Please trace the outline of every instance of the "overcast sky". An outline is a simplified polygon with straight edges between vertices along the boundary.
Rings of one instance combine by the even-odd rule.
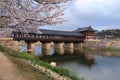
[[[50,26],[44,26],[40,28],[46,29],[63,30],[74,30],[78,28],[79,27],[86,27],[90,25],[95,29],[97,30],[108,29],[120,29],[120,0],[73,0],[73,1],[69,3],[69,7],[68,8],[65,12],[65,13],[64,17],[69,21],[63,24],[54,25]]]

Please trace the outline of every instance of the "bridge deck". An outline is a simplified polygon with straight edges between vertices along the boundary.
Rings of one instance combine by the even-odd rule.
[[[21,41],[21,40],[33,42],[39,41],[42,42],[83,42],[83,38],[53,38],[55,37],[51,38],[38,38],[24,37],[15,37],[12,39],[16,40]]]
[[[18,40],[19,41],[23,40],[27,42],[34,42],[38,41],[45,42],[83,42],[85,37],[85,36],[80,33],[73,32],[71,31],[72,32],[68,31],[61,31],[49,30],[45,30],[41,29],[40,32],[41,30],[41,34],[31,33],[25,34],[27,33],[17,32],[13,32],[13,35],[12,36],[14,40]]]

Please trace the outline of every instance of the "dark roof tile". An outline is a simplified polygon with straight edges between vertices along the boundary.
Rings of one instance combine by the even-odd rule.
[[[41,29],[39,30],[43,33],[41,34],[45,34],[50,35],[48,34],[52,35],[56,35],[67,36],[80,37],[85,36],[83,34],[75,32],[69,31],[64,31],[52,30]]]
[[[89,30],[92,31],[96,31],[93,29],[92,28],[90,25],[89,27],[79,28],[76,30],[72,32],[81,32]]]

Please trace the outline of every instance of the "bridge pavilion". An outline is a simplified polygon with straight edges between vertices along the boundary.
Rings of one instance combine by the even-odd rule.
[[[94,38],[94,34],[95,30],[90,26],[89,27],[79,28],[73,32],[75,32],[80,33],[84,35],[85,35],[85,40],[93,40]]]
[[[38,34],[30,32],[28,33],[27,34],[22,32],[16,31],[13,32],[13,39],[18,41],[22,41],[21,40],[26,42],[27,44],[27,51],[29,52],[33,52],[34,50],[34,46],[33,46],[35,42],[40,41],[42,43],[42,47],[46,49],[50,49],[50,43],[53,42],[54,42],[54,47],[56,48],[63,49],[63,47],[74,49],[76,48],[80,48],[82,47],[82,43],[83,43],[85,39],[94,39],[94,31],[91,27],[88,27],[84,28],[78,28],[77,30],[71,31],[64,31],[52,30],[40,29],[40,32],[42,33]],[[64,46],[63,44],[64,42]]]

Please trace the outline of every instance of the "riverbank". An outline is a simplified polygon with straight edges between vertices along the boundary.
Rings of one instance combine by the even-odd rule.
[[[0,80],[54,80],[52,79],[51,79],[44,74],[43,74],[39,71],[34,68],[28,64],[26,64],[23,60],[13,57],[9,56],[4,53],[0,52]]]
[[[84,49],[97,50],[102,50],[115,51],[115,52],[120,51],[120,39],[115,39],[107,40],[109,39],[105,39],[103,40],[94,40],[88,41],[84,41],[83,46]]]
[[[26,53],[15,51],[5,47],[1,46],[0,47],[0,51],[4,52],[11,56],[22,59],[27,60],[28,61],[29,59],[32,63],[37,64],[48,69],[52,70],[52,71],[57,73],[61,75],[61,76],[65,76],[70,78],[72,80],[85,80],[82,78],[83,79],[79,79],[75,76],[70,74],[70,73],[67,69],[55,67],[50,66],[49,64],[41,61],[31,56]],[[37,78],[37,80],[38,80],[38,79]]]

